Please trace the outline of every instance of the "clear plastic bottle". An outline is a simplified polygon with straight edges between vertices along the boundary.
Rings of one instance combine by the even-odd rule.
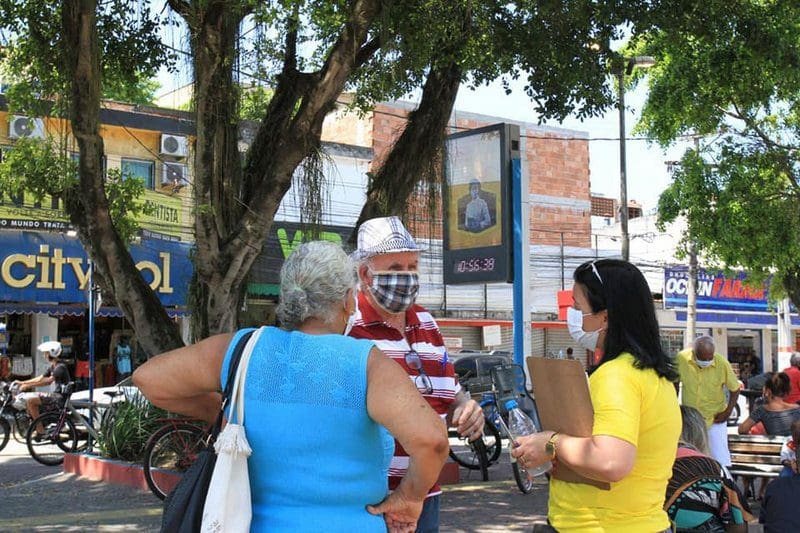
[[[508,428],[515,441],[517,437],[533,434],[539,431],[533,421],[525,412],[520,409],[516,400],[509,400],[504,404],[509,413],[508,419],[509,421]],[[531,476],[538,476],[548,472],[552,467],[551,461],[547,461],[535,467],[526,469]],[[512,456],[512,461],[516,460]],[[517,466],[522,469],[519,465]]]

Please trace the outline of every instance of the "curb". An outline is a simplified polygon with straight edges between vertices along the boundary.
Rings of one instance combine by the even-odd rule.
[[[77,475],[81,477],[96,481],[102,481],[112,484],[127,486],[146,491],[150,490],[144,477],[143,468],[140,464],[118,461],[84,453],[65,453],[63,467],[63,472]],[[160,477],[164,487],[172,488],[178,481],[180,477],[164,472],[155,472],[154,475]]]

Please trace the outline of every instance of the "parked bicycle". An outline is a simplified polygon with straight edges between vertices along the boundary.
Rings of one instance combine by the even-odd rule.
[[[100,438],[100,427],[107,426],[113,417],[114,399],[124,393],[120,391],[105,391],[103,394],[109,397],[110,401],[106,404],[84,400],[71,400],[71,395],[77,384],[72,381],[64,389],[62,403],[58,410],[44,413],[31,422],[26,435],[26,442],[29,453],[37,462],[49,466],[54,466],[63,463],[65,453],[72,453],[86,448],[89,436],[96,440]],[[94,424],[90,423],[90,417],[83,413],[91,411]]]
[[[203,421],[184,418],[168,418],[163,420],[163,426],[156,430],[149,439],[145,447],[143,463],[144,477],[152,493],[163,500],[178,482],[183,474],[195,461],[200,451],[204,449],[207,443],[211,427],[206,427]]]
[[[17,441],[21,443],[25,443],[25,437],[31,421],[30,417],[27,413],[25,404],[23,400],[17,398],[19,391],[19,387],[10,383],[0,382],[0,452],[4,449],[12,436]]]
[[[539,422],[534,399],[520,383],[524,383],[524,372],[521,366],[509,363],[502,363],[489,368],[491,390],[483,392],[482,399],[479,404],[484,411],[485,422],[483,443],[486,453],[487,468],[499,461],[503,447],[502,439],[511,440],[507,427],[508,413],[505,407],[505,402],[511,399],[517,400],[522,408],[534,421],[537,427],[541,427]],[[521,492],[528,494],[533,490],[533,479],[524,469],[520,469],[516,462],[512,460],[512,471],[517,485]],[[451,457],[464,467],[472,469],[480,468],[480,457],[466,453],[455,455],[451,453]],[[469,387],[470,371],[460,378]]]

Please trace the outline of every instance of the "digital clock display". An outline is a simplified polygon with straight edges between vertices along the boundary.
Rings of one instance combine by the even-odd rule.
[[[454,263],[454,273],[458,274],[478,272],[494,272],[497,264],[495,257],[490,257],[488,258],[474,258],[461,260]]]
[[[445,173],[443,187],[443,280],[445,284],[460,284],[506,282],[513,282],[512,223],[512,162],[519,159],[519,127],[509,124],[497,124],[460,132],[448,136],[446,143]]]

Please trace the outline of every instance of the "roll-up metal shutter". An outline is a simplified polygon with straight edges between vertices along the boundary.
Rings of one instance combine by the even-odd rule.
[[[533,328],[531,334],[531,352],[532,356],[543,356],[545,353],[545,329],[539,328]]]
[[[501,326],[501,344],[497,346],[491,347],[495,350],[497,350],[513,352],[513,346],[514,342],[513,337],[513,326]]]
[[[575,342],[571,337],[567,329],[565,328],[549,328],[544,330],[546,332],[545,347],[545,354],[552,356],[557,356],[559,351],[563,351],[565,356],[568,347],[572,347],[575,352],[579,351]]]
[[[439,326],[443,337],[454,337],[462,339],[462,349],[477,350],[481,350],[482,347],[481,328],[473,326]]]

